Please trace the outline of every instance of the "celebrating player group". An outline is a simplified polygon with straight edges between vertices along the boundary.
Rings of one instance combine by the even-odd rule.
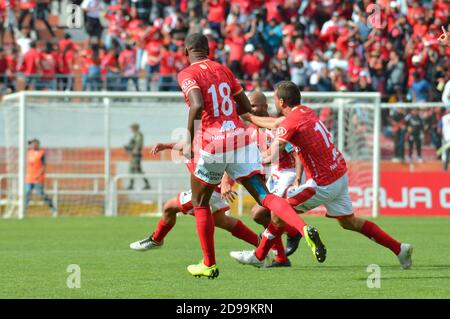
[[[279,117],[270,117],[267,111],[267,103],[264,94],[255,91],[248,97],[231,71],[225,66],[208,59],[208,39],[199,32],[186,37],[185,49],[190,65],[178,74],[178,80],[189,108],[187,141],[182,144],[158,144],[153,149],[154,154],[166,148],[177,150],[189,159],[187,166],[191,176],[191,190],[183,192],[166,203],[162,217],[153,233],[148,238],[130,244],[131,249],[143,251],[162,246],[164,238],[175,224],[177,212],[193,214],[203,254],[202,262],[187,267],[190,274],[197,277],[216,278],[219,274],[214,247],[214,226],[230,231],[232,235],[247,242],[257,248],[247,251],[232,251],[229,255],[240,263],[261,267],[288,267],[292,264],[287,257],[297,249],[300,240],[303,236],[318,262],[325,262],[327,250],[320,238],[318,229],[305,223],[300,214],[324,204],[328,217],[335,218],[342,228],[359,232],[392,251],[398,258],[403,269],[411,268],[412,245],[397,241],[372,222],[354,216],[348,190],[347,166],[343,156],[333,143],[330,134],[311,109],[301,103],[301,93],[297,86],[288,80],[278,84],[274,93],[274,101]],[[224,214],[229,208],[228,200],[233,200],[235,194],[231,189],[234,181],[242,184],[257,202],[252,211],[253,219],[265,228],[260,237],[239,220]],[[286,250],[281,239],[283,232],[288,235]],[[247,127],[243,121],[251,122]],[[275,252],[274,261],[271,252]]]

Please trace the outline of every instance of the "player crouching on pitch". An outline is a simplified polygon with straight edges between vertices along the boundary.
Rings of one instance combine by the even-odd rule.
[[[301,92],[293,82],[283,81],[278,85],[274,95],[274,100],[277,111],[286,117],[277,119],[268,117],[260,117],[248,114],[243,117],[259,127],[277,128],[277,137],[272,144],[269,152],[263,156],[263,163],[273,163],[288,143],[298,148],[300,158],[309,178],[303,185],[288,188],[286,196],[288,203],[298,212],[303,213],[324,204],[327,210],[327,217],[336,218],[339,224],[345,229],[358,232],[373,240],[377,243],[389,249],[398,257],[402,268],[407,269],[412,266],[412,245],[405,243],[401,243],[394,239],[373,222],[356,217],[353,213],[351,200],[348,191],[348,183],[347,166],[342,154],[333,143],[330,134],[322,122],[318,119],[313,110],[301,104]],[[252,251],[230,252],[232,257],[241,263],[255,265],[249,257],[254,254]],[[278,217],[272,215],[272,222],[278,225],[282,224]]]

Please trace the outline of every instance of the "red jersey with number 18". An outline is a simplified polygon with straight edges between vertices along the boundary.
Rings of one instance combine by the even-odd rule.
[[[302,105],[293,108],[292,112],[288,114],[285,120],[281,122],[277,130],[277,135],[280,140],[286,141],[299,148],[300,156],[301,161],[313,180],[320,186],[329,185],[344,175],[347,171],[346,163],[342,155],[332,142],[330,134],[322,122],[318,119],[313,110]]]
[[[178,81],[183,93],[188,106],[190,106],[188,96],[189,92],[194,89],[200,89],[204,102],[204,108],[201,117],[201,130],[196,131],[196,134],[201,134],[201,149],[210,154],[219,153],[224,153],[249,144],[250,140],[244,125],[237,114],[235,101],[233,97],[243,90],[241,86],[231,71],[225,66],[211,60],[207,59],[193,63],[178,74]]]

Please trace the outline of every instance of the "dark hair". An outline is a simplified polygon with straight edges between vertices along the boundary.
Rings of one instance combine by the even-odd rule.
[[[47,53],[51,53],[53,50],[53,44],[50,42],[46,42],[45,45],[45,52]]]
[[[185,45],[188,51],[195,51],[199,52],[204,53],[207,55],[209,54],[209,50],[208,41],[207,37],[200,33],[193,33],[188,36],[185,41]]]
[[[71,39],[71,35],[69,33],[65,33],[64,35],[64,39]]]
[[[277,96],[279,99],[283,99],[287,106],[288,106],[292,107],[300,104],[301,102],[301,94],[299,89],[296,84],[290,81],[280,81],[276,86],[276,92]]]

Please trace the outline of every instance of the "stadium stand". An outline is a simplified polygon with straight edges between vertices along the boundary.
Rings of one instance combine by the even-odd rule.
[[[382,94],[384,102],[404,102],[441,101],[445,85],[450,82],[450,47],[440,44],[438,39],[442,26],[449,27],[450,0],[365,1],[291,0],[213,0],[203,1],[181,0],[95,0],[71,1],[83,11],[84,23],[80,28],[73,28],[73,13],[67,12],[68,1],[30,0],[0,0],[0,93],[6,93],[24,89],[91,90],[122,91],[126,90],[179,91],[175,74],[187,65],[182,42],[188,33],[201,31],[210,39],[210,57],[227,64],[239,78],[246,90],[271,90],[278,81],[290,78],[304,91],[377,91]],[[384,145],[392,145],[382,155],[399,162],[408,159],[409,140],[413,126],[416,138],[412,145],[419,145],[421,155],[416,160],[435,159],[435,150],[440,147],[441,139],[438,125],[447,105],[443,102],[442,106],[417,112],[417,116],[412,116],[410,109],[392,108],[383,110]]]

